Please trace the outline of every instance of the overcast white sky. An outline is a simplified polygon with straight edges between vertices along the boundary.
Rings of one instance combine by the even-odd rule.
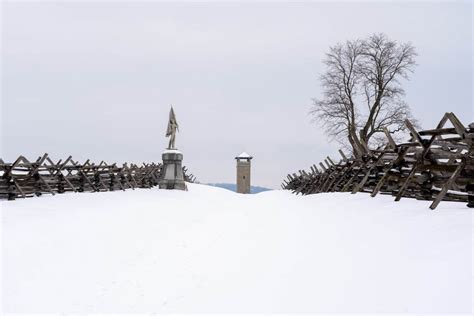
[[[465,124],[474,121],[472,97],[472,5],[470,1],[409,3],[405,2],[353,2],[349,3],[301,2],[168,3],[152,2],[40,2],[2,3],[2,41],[1,158],[12,161],[21,153],[34,160],[45,151],[58,160],[72,154],[75,159],[114,162],[158,162],[167,143],[164,136],[170,103],[175,107],[181,132],[177,137],[177,145],[184,154],[185,163],[201,182],[235,182],[235,156],[244,150],[253,155],[253,184],[277,188],[286,174],[318,162],[328,155],[337,157],[337,144],[329,144],[318,126],[311,124],[308,115],[312,98],[321,95],[318,77],[323,71],[322,59],[329,46],[339,42],[381,32],[401,42],[409,41],[417,47],[419,65],[409,81],[404,83],[407,92],[406,99],[423,126],[432,128],[446,111],[455,112]]]

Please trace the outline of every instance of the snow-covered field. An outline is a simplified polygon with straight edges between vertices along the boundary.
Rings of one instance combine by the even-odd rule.
[[[64,312],[89,313],[112,312],[323,312],[360,313],[381,312],[416,313],[471,313],[472,281],[473,211],[460,204],[442,202],[435,212],[428,209],[429,202],[404,199],[396,204],[390,196],[370,197],[366,194],[333,193],[300,197],[281,190],[253,195],[241,195],[222,189],[192,183],[187,192],[144,189],[122,192],[70,194],[1,203],[2,215],[2,290],[3,312]]]

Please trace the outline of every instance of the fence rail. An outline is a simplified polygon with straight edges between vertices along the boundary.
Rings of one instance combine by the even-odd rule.
[[[407,120],[406,125],[412,137],[409,142],[397,144],[393,139],[388,131],[384,131],[387,138],[387,145],[383,148],[369,151],[369,154],[359,158],[349,158],[339,149],[342,158],[337,164],[329,157],[317,166],[311,166],[309,171],[301,170],[297,173],[289,174],[282,184],[282,188],[305,195],[323,192],[368,192],[373,197],[379,193],[394,195],[397,202],[403,197],[433,201],[430,208],[435,209],[442,200],[451,201],[467,202],[469,207],[474,207],[474,122],[466,128],[453,113],[446,113],[435,129],[417,131],[411,122]],[[450,123],[453,127],[445,127]]]
[[[14,200],[19,197],[23,198],[48,194],[56,195],[66,192],[93,192],[122,190],[140,188],[150,188],[158,185],[161,173],[162,163],[144,163],[140,165],[124,163],[121,167],[115,163],[109,164],[103,161],[97,165],[88,160],[81,164],[70,156],[64,161],[53,162],[47,153],[32,163],[22,155],[12,163],[6,163],[0,158],[0,199]],[[193,182],[197,179],[183,167],[185,181]]]

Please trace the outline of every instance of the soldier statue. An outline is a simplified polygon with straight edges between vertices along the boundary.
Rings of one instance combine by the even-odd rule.
[[[170,111],[169,116],[169,120],[166,135],[166,137],[170,137],[168,149],[176,149],[175,144],[176,132],[179,131],[179,126],[177,122],[175,114],[172,105]]]
[[[181,152],[176,149],[175,143],[176,133],[179,129],[175,114],[172,105],[171,107],[169,117],[168,125],[166,133],[166,137],[169,137],[169,147],[162,154],[163,163],[159,180],[159,189],[167,189],[186,190],[182,165],[183,155]]]

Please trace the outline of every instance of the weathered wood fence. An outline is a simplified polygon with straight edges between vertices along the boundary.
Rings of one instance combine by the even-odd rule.
[[[149,188],[157,186],[161,173],[161,163],[144,163],[140,165],[124,163],[121,167],[115,163],[109,164],[103,161],[97,165],[88,160],[81,164],[70,156],[65,160],[54,163],[46,153],[35,161],[31,162],[22,155],[12,163],[6,163],[0,158],[0,199],[14,200],[19,197],[25,198],[45,194],[60,194],[66,192],[92,192],[109,191],[142,188]],[[185,181],[193,182],[197,179],[183,167]]]
[[[405,123],[411,135],[411,140],[405,143],[397,144],[386,130],[387,144],[384,148],[376,150],[369,150],[369,154],[357,159],[348,157],[339,149],[342,159],[336,163],[329,157],[319,164],[320,169],[315,165],[311,166],[309,171],[301,170],[297,173],[289,174],[282,184],[282,188],[305,195],[323,192],[369,192],[373,198],[377,193],[394,195],[397,202],[403,197],[433,201],[430,208],[435,209],[441,200],[467,202],[469,207],[474,207],[474,122],[466,128],[453,113],[446,113],[435,129],[417,131],[408,119]],[[452,127],[446,127],[449,122]]]

